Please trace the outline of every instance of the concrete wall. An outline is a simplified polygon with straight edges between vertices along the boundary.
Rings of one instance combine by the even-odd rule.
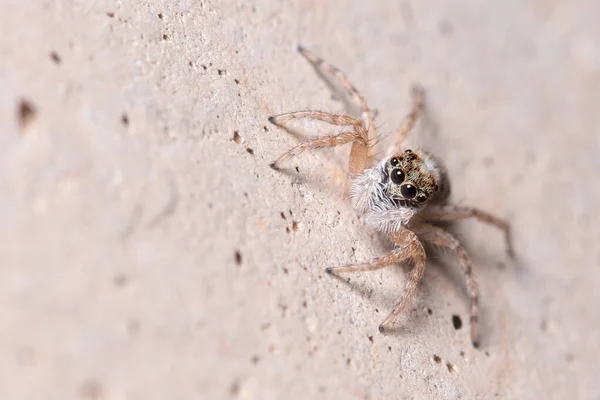
[[[600,154],[600,5],[593,1],[294,1],[7,1],[2,4],[0,51],[0,399],[440,399],[599,399],[600,222],[598,218]],[[347,149],[306,153],[290,162],[284,173],[271,170],[267,164],[297,142],[292,136],[268,124],[268,115],[310,107],[340,113],[344,107],[294,49],[300,42],[344,70],[376,110],[380,133],[392,133],[410,108],[409,85],[420,81],[428,91],[427,115],[411,137],[412,143],[434,150],[446,163],[454,181],[454,199],[508,217],[514,229],[518,262],[505,257],[500,233],[471,221],[458,224],[458,235],[472,254],[482,302],[482,347],[474,350],[468,334],[468,297],[453,255],[433,253],[417,297],[388,336],[376,329],[399,295],[407,268],[399,266],[337,280],[323,273],[326,267],[367,260],[387,249],[349,206],[345,194]],[[300,125],[305,132],[317,132],[318,125]],[[462,319],[462,328],[454,328],[453,315]]]

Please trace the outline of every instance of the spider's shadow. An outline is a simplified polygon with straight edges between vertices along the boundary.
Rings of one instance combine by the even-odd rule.
[[[315,188],[327,194],[331,197],[337,201],[344,202],[346,200],[342,192],[337,191],[332,189],[325,181],[319,180],[314,176],[300,172],[292,167],[290,168],[280,168],[276,169],[276,172],[287,176],[291,179],[291,186],[306,185]]]

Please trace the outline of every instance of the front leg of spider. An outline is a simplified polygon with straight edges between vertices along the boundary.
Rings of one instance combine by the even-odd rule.
[[[373,114],[361,94],[341,71],[336,67],[326,62],[301,46],[297,50],[316,70],[342,87],[361,110],[361,118],[356,118],[346,115],[335,114],[314,110],[306,110],[287,113],[269,117],[268,121],[277,126],[284,127],[291,120],[304,118],[324,122],[331,125],[349,127],[351,131],[345,131],[339,134],[330,136],[322,136],[310,139],[294,147],[269,165],[274,169],[279,169],[281,164],[287,160],[300,154],[305,150],[339,146],[346,144],[351,144],[351,148],[349,160],[349,171],[351,176],[358,176],[366,169],[374,155],[375,149],[376,134]]]
[[[369,263],[339,267],[327,268],[326,272],[330,274],[336,274],[346,272],[358,272],[369,271],[385,267],[392,264],[409,260],[413,262],[414,266],[409,275],[403,291],[400,297],[390,313],[379,326],[379,331],[383,333],[394,321],[410,302],[414,296],[418,285],[423,276],[425,268],[425,253],[422,245],[415,233],[405,228],[401,228],[399,231],[390,233],[389,238],[398,246],[387,255],[382,257],[378,257]]]

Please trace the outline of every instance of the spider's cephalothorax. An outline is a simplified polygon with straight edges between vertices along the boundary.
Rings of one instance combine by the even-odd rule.
[[[392,201],[402,207],[411,208],[417,210],[423,207],[434,194],[437,189],[437,182],[440,178],[436,163],[423,152],[415,152],[409,149],[404,152],[395,155],[386,160],[382,167],[383,179],[382,184],[385,185],[385,194],[390,197]]]
[[[364,170],[362,175],[354,177],[350,189],[350,196],[355,209],[366,214],[366,223],[378,230],[384,232],[392,232],[398,230],[400,226],[406,226],[416,214],[426,209],[427,205],[444,203],[447,199],[449,194],[449,184],[445,170],[439,161],[425,151],[408,149],[402,152],[394,154],[380,162],[376,166]]]
[[[427,241],[435,245],[452,250],[458,256],[459,264],[465,276],[471,300],[470,318],[471,324],[471,338],[474,345],[478,346],[478,289],[472,274],[471,261],[461,244],[450,233],[435,225],[436,221],[449,221],[472,217],[497,227],[504,232],[508,250],[512,254],[509,226],[506,221],[474,207],[453,206],[448,203],[450,188],[447,172],[436,158],[421,150],[406,150],[398,152],[423,108],[424,92],[420,87],[413,88],[413,108],[398,131],[391,156],[379,162],[375,161],[377,137],[373,114],[362,96],[339,70],[300,46],[299,52],[322,74],[333,77],[348,93],[361,109],[361,118],[310,110],[300,111],[269,117],[269,121],[281,127],[289,120],[299,118],[309,118],[348,128],[334,136],[323,136],[307,140],[288,151],[270,165],[277,170],[282,162],[301,153],[305,150],[351,144],[349,168],[352,181],[350,188],[350,197],[354,208],[365,215],[365,224],[387,235],[394,245],[390,253],[363,264],[327,268],[326,272],[334,274],[378,269],[397,262],[412,261],[414,266],[409,275],[402,294],[390,313],[378,328],[382,332],[392,323],[414,295],[417,285],[424,273],[426,257],[421,241]]]

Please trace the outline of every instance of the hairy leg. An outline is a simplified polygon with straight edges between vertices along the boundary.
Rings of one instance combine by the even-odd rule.
[[[386,267],[394,263],[401,262],[411,257],[407,250],[407,246],[402,246],[395,249],[388,254],[374,259],[368,263],[343,266],[326,268],[325,271],[329,274],[335,274],[347,272],[359,272],[375,270]]]
[[[405,308],[413,298],[417,288],[418,284],[422,278],[425,270],[425,265],[426,258],[424,249],[416,234],[405,228],[401,231],[390,234],[390,239],[396,243],[406,243],[407,249],[407,257],[413,261],[414,266],[408,276],[408,279],[403,290],[402,294],[390,313],[379,326],[379,331],[384,332],[387,326],[393,323],[397,317]]]
[[[406,228],[402,228],[401,231],[390,234],[390,239],[399,246],[386,256],[380,257],[375,259],[369,263],[331,268],[327,268],[326,272],[331,274],[343,272],[353,272],[368,271],[382,268],[394,263],[409,260],[414,261],[414,266],[409,275],[402,294],[399,300],[384,321],[379,325],[379,331],[384,333],[386,326],[391,324],[404,309],[413,297],[418,284],[422,277],[425,269],[425,252],[417,236]]]
[[[337,80],[338,84],[342,86],[346,90],[352,101],[356,103],[361,112],[368,112],[370,110],[364,98],[347,77],[340,69],[325,61],[321,58],[317,56],[312,52],[302,46],[298,46],[298,50],[303,57],[319,72],[324,76],[329,75]]]
[[[512,244],[512,237],[509,223],[504,219],[495,216],[485,211],[473,207],[463,206],[448,205],[446,206],[441,206],[429,209],[427,215],[427,220],[434,221],[452,221],[469,218],[474,218],[481,222],[494,226],[502,231],[504,235],[507,252],[510,257],[514,257],[514,250]]]
[[[362,128],[361,122],[355,118],[345,115],[335,114],[313,110],[306,110],[302,111],[293,112],[272,116],[268,118],[269,122],[279,126],[284,126],[289,121],[293,119],[301,119],[306,118],[313,119],[331,124],[331,125],[342,126],[353,126],[357,128]]]
[[[293,119],[308,118],[324,122],[338,126],[352,126],[354,130],[354,140],[346,141],[345,142],[327,146],[318,146],[321,147],[330,147],[352,142],[352,147],[349,162],[349,171],[352,176],[357,176],[361,174],[368,165],[368,149],[367,134],[361,122],[353,117],[311,110],[306,110],[277,115],[269,117],[269,121],[278,126],[285,126],[285,123]],[[288,152],[274,163],[270,166],[275,166],[285,159],[289,158],[295,154],[288,155],[284,157]],[[334,137],[347,136],[348,132],[344,132],[338,135],[322,137],[317,139],[329,138]],[[294,151],[298,146],[291,150]]]
[[[479,346],[478,326],[479,306],[478,302],[479,298],[478,286],[472,274],[472,263],[466,251],[455,237],[441,228],[426,224],[419,231],[420,236],[425,240],[430,242],[438,246],[452,250],[458,257],[460,266],[464,274],[471,301],[470,319],[471,327],[471,338],[474,348]]]
[[[294,147],[282,155],[275,161],[270,164],[271,168],[278,169],[280,164],[286,160],[298,155],[307,149],[315,149],[329,147],[334,147],[357,141],[361,141],[363,139],[355,132],[343,132],[337,135],[317,137],[308,140]]]
[[[360,109],[363,126],[367,134],[366,139],[368,145],[366,149],[366,157],[370,159],[375,155],[375,150],[376,134],[374,120],[374,115],[364,98],[343,72],[333,65],[328,63],[310,51],[299,45],[298,50],[316,70],[324,76],[329,75],[337,80],[338,84],[345,89],[352,100]]]
[[[390,154],[396,152],[401,148],[403,143],[406,139],[413,128],[424,107],[424,98],[425,94],[424,90],[421,86],[415,85],[412,89],[413,104],[411,110],[404,120],[402,124],[396,132],[395,139],[389,150]]]

